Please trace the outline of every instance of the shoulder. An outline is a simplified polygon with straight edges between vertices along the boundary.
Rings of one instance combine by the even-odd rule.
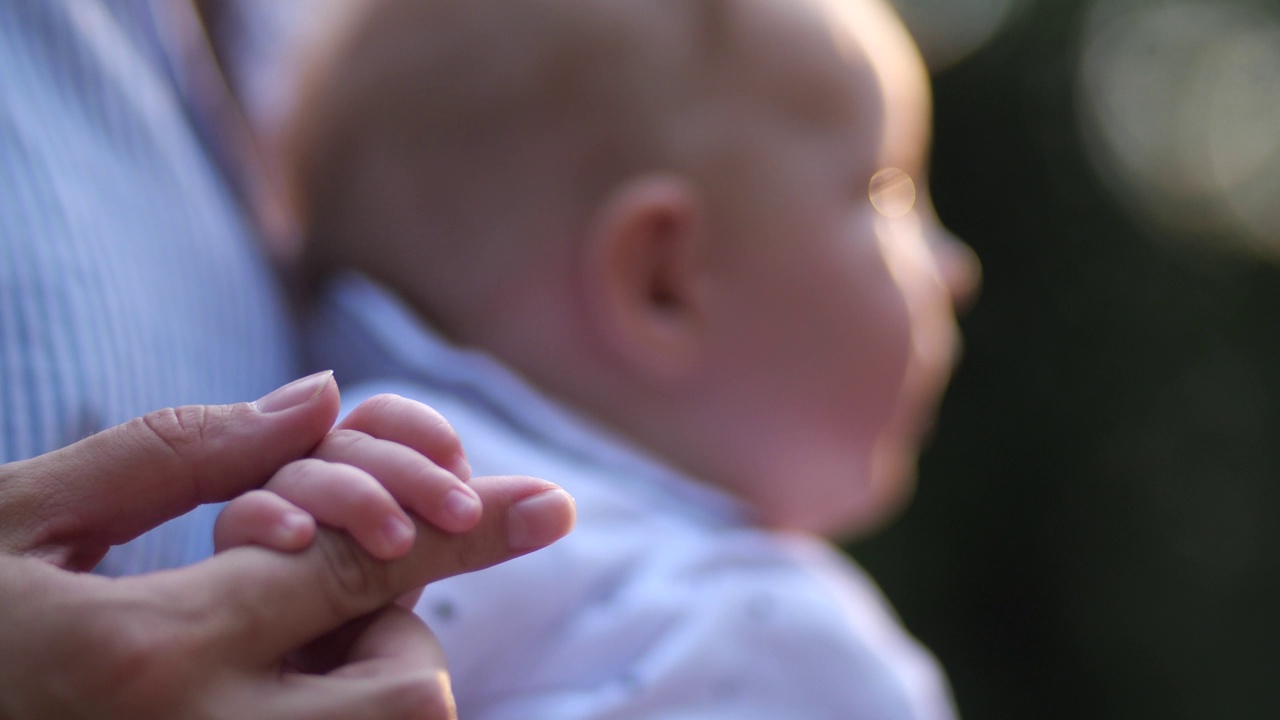
[[[904,632],[875,589],[855,570],[816,545],[754,530],[717,534],[656,522],[624,528],[589,523],[561,543],[526,559],[428,589],[420,609],[437,630],[454,664],[454,681],[460,704],[476,717],[608,717],[624,708],[640,716],[670,716],[677,712],[700,718],[830,718],[847,716],[851,710],[881,718],[920,720],[952,718],[949,690],[934,660]],[[442,602],[452,617],[445,622],[430,604]]]

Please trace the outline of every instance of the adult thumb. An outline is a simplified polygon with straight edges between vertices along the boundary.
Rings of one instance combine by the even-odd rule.
[[[332,373],[327,371],[292,382],[253,403],[184,406],[159,410],[106,430],[60,450],[27,460],[0,466],[0,497],[8,519],[0,533],[0,549],[35,555],[72,569],[91,569],[111,545],[120,544],[203,503],[226,500],[261,485],[285,464],[308,455],[333,425],[341,402]]]

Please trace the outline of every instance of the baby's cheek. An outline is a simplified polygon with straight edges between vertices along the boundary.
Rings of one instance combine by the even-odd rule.
[[[856,452],[844,451],[839,470],[829,476],[832,482],[819,493],[814,493],[808,530],[837,539],[848,539],[873,533],[894,519],[912,495],[915,475],[914,455],[903,452],[903,444],[881,441],[873,449]]]

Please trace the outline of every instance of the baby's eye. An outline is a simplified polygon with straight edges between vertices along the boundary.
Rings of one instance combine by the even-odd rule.
[[[868,191],[870,202],[877,212],[888,218],[898,218],[910,213],[915,205],[917,197],[916,185],[908,173],[898,168],[887,167],[877,171],[870,180]]]

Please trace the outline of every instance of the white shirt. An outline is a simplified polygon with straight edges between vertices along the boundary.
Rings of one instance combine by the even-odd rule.
[[[313,350],[337,371],[349,407],[376,393],[393,392],[422,401],[442,412],[459,433],[476,475],[533,474],[560,484],[577,498],[579,524],[572,534],[551,547],[512,562],[429,586],[416,609],[432,626],[448,653],[461,718],[472,720],[552,720],[652,718],[941,720],[955,717],[947,683],[932,656],[907,635],[872,582],[832,545],[814,537],[765,530],[752,524],[750,511],[733,498],[687,477],[543,395],[489,357],[449,346],[388,293],[356,276],[338,280],[312,324]]]

